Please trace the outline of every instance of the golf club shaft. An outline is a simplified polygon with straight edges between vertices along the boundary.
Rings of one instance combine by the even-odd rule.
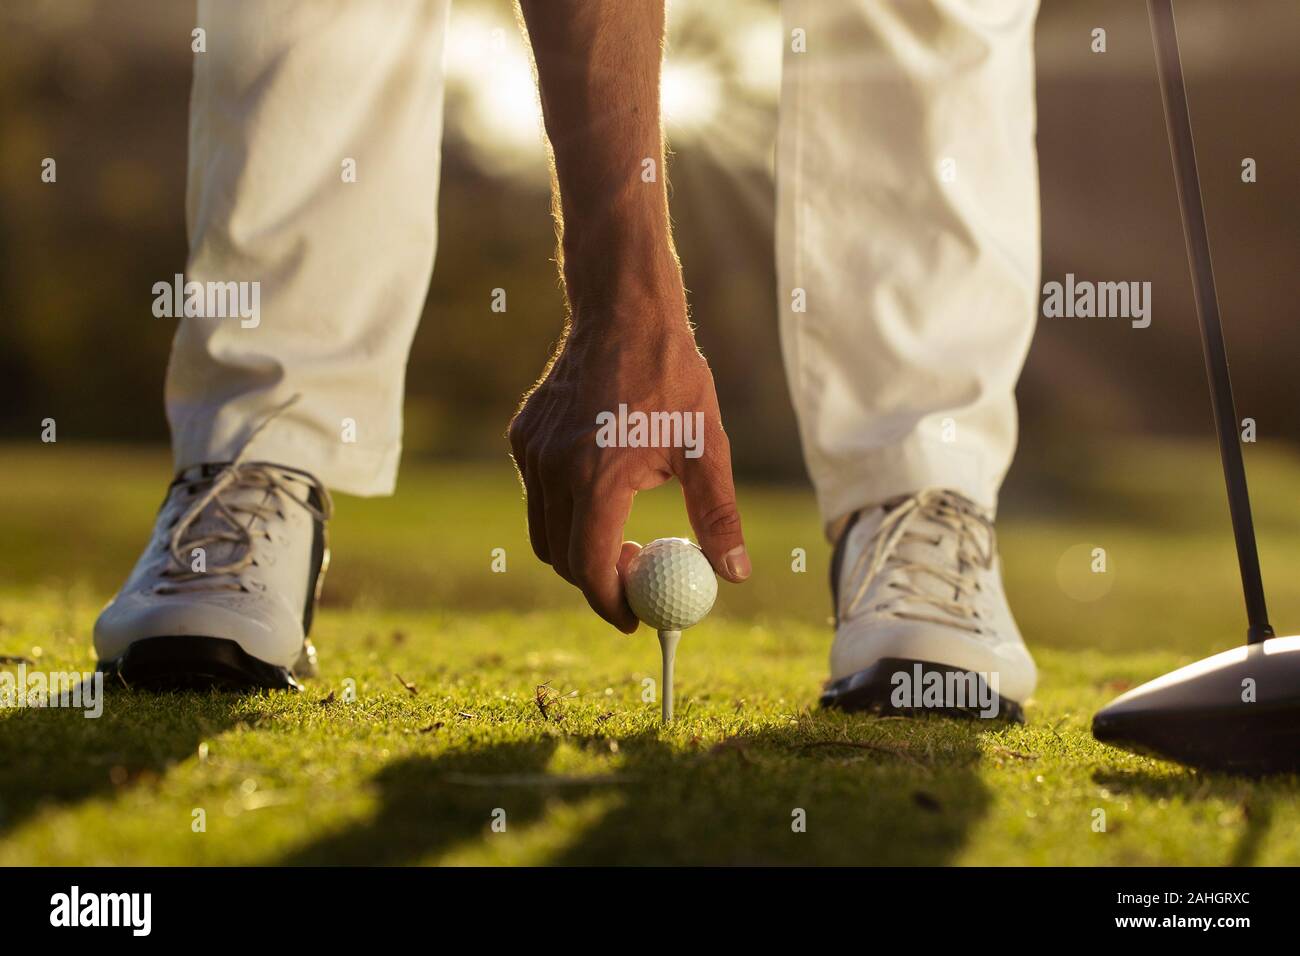
[[[1248,642],[1257,643],[1273,635],[1268,619],[1235,407],[1222,329],[1184,81],[1171,0],[1148,0],[1159,78],[1185,238],[1216,427],[1249,624]]]
[[[662,629],[658,634],[662,657],[662,677],[660,690],[661,698],[661,714],[664,725],[673,720],[674,673],[675,653],[678,642],[681,636],[681,631],[677,630],[667,631]]]

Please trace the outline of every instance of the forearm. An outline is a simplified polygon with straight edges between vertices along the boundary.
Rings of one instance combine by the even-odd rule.
[[[664,24],[664,0],[520,0],[536,63],[545,124],[553,155],[562,273],[575,324],[636,318],[638,322],[684,320],[685,308],[680,272],[672,244],[663,171],[664,150],[659,107],[659,90]]]

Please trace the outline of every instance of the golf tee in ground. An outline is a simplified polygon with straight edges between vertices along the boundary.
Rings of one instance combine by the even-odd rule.
[[[659,630],[658,635],[661,648],[662,660],[661,700],[662,712],[662,721],[665,725],[673,720],[673,686],[675,653],[678,642],[681,636],[681,630]]]

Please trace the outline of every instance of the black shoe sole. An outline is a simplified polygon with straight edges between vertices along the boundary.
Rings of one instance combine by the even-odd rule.
[[[933,714],[950,717],[1000,720],[1017,723],[1025,723],[1022,705],[997,694],[997,714],[987,717],[977,703],[987,692],[987,685],[981,676],[974,674],[979,696],[976,703],[957,706],[955,701],[939,706],[899,706],[892,701],[896,691],[894,675],[900,672],[912,675],[919,665],[923,675],[936,674],[945,679],[951,674],[968,680],[973,672],[950,666],[908,659],[886,658],[878,661],[870,667],[834,682],[824,689],[819,702],[823,708],[838,709],[848,712],[870,712],[885,716],[918,716]]]
[[[260,689],[301,691],[302,687],[290,669],[273,665],[249,655],[234,640],[188,635],[154,637],[134,642],[119,658],[99,664],[97,669],[109,678],[117,678],[128,687],[157,691],[180,690],[209,690],[244,691]]]

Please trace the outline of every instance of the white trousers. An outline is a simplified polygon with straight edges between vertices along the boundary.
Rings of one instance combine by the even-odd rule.
[[[427,293],[435,247],[448,0],[198,0],[198,25],[206,31],[206,52],[196,54],[191,102],[187,208],[189,243],[187,282],[259,281],[260,315],[257,324],[212,317],[182,319],[175,339],[165,387],[176,467],[230,459],[265,415],[297,393],[303,397],[259,434],[247,451],[251,457],[307,469],[332,488],[365,496],[392,492],[401,448],[402,406],[407,355]],[[355,183],[344,180],[354,162]]]
[[[778,302],[785,363],[808,466],[827,525],[859,507],[926,486],[952,488],[992,508],[1016,444],[1014,388],[1032,333],[1038,303],[1039,243],[1032,39],[1037,0],[784,0],[785,52],[778,160]],[[402,396],[408,349],[423,305],[434,255],[447,0],[200,0],[198,24],[206,30],[207,52],[196,56],[191,111],[188,203],[189,282],[260,281],[260,322],[185,317],[180,321],[167,378],[167,406],[177,467],[229,459],[264,415],[296,393],[303,398],[255,438],[248,454],[311,470],[334,489],[367,496],[392,492],[400,453]],[[354,161],[355,182],[344,181],[347,161]]]
[[[807,464],[827,524],[869,503],[926,487],[949,487],[991,508],[1015,449],[1017,426],[1014,390],[1034,327],[1040,266],[1033,50],[1034,0],[784,0],[786,34],[778,159],[778,269],[783,352]],[[798,29],[805,29],[806,52],[794,52]]]

